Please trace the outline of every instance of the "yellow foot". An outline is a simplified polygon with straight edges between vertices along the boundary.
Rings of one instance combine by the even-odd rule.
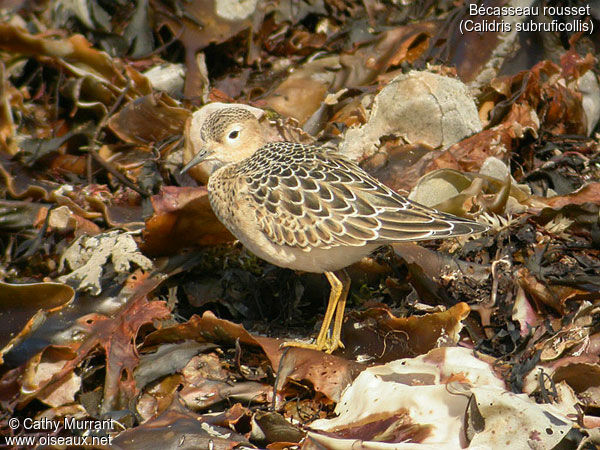
[[[341,338],[341,333],[344,311],[350,283],[350,278],[344,269],[336,272],[324,272],[331,285],[330,296],[322,325],[315,343],[311,344],[289,341],[282,344],[283,347],[295,347],[311,349],[319,351],[323,351],[329,354],[339,348],[344,348]],[[334,317],[335,313],[335,320],[331,328],[331,324]]]
[[[337,340],[331,339],[326,339],[322,341],[324,342],[306,343],[294,341],[286,341],[280,346],[285,347],[291,347],[311,349],[325,352],[330,354],[339,348],[344,348],[343,343],[338,338]]]

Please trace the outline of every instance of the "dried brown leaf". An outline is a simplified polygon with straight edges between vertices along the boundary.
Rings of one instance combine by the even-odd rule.
[[[164,187],[159,195],[153,196],[151,200],[154,208],[154,215],[147,220],[144,232],[144,241],[141,247],[143,251],[151,255],[170,254],[191,245],[211,245],[233,241],[234,237],[227,230],[216,217],[209,203],[206,188],[202,187],[193,188],[189,187]]]
[[[164,92],[154,92],[154,93],[135,99],[110,118],[107,124],[111,130],[127,143],[145,145],[158,142],[174,135],[179,135],[183,134],[184,125],[191,113],[186,109],[177,106],[176,102]]]
[[[345,323],[343,334],[347,348],[351,349],[353,355],[365,355],[382,362],[386,362],[405,357],[423,354],[441,345],[454,345],[458,341],[459,333],[463,326],[462,321],[468,316],[470,309],[466,303],[459,303],[445,311],[432,313],[421,316],[395,317],[388,308],[372,308],[360,313],[354,312],[350,314],[353,320],[349,320]]]
[[[45,283],[19,284],[12,284],[0,282],[0,320],[3,324],[0,334],[0,365],[2,361],[2,356],[18,343],[25,339],[29,333],[41,325],[49,313],[55,312],[63,308],[73,300],[75,293],[71,287],[65,284],[49,282]]]
[[[199,416],[190,412],[180,404],[176,397],[169,409],[157,417],[150,420],[139,426],[120,433],[111,443],[117,448],[182,448],[209,448],[217,450],[231,450],[239,445],[250,445],[245,437],[228,429],[209,424]]]

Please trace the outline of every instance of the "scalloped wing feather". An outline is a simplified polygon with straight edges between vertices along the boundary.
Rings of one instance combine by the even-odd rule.
[[[270,240],[280,245],[305,249],[341,246],[362,246],[368,243],[387,243],[401,241],[414,241],[461,235],[484,231],[487,227],[472,221],[436,211],[412,202],[388,188],[342,156],[322,147],[308,146],[287,142],[268,143],[235,169],[242,176],[243,184],[239,189],[247,191],[261,229]]]

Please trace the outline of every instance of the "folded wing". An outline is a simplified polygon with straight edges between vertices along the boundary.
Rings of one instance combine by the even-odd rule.
[[[396,193],[369,175],[355,164],[324,148],[291,143],[269,143],[259,150],[239,168],[244,175],[243,185],[239,187],[252,197],[252,203],[256,205],[256,217],[263,232],[274,242],[278,244],[306,249],[315,248],[327,248],[340,245],[361,246],[371,243],[388,243],[402,241],[416,241],[470,234],[485,231],[487,226],[465,219],[431,209],[415,203]]]

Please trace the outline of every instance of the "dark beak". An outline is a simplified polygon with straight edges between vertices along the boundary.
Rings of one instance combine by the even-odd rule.
[[[206,159],[210,156],[210,152],[206,149],[202,149],[180,170],[180,174],[184,173],[192,167],[198,164]]]

